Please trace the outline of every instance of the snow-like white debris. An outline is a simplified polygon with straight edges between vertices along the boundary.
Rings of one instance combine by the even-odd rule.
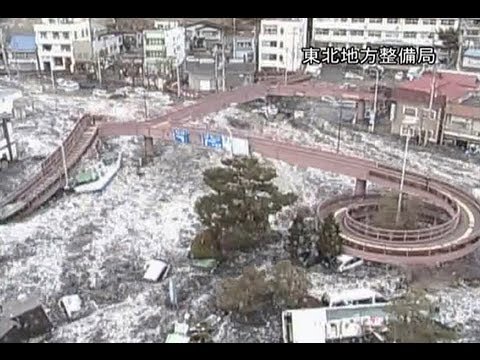
[[[16,298],[19,293],[39,293],[51,316],[58,312],[58,301],[65,295],[78,294],[84,303],[91,302],[96,305],[93,312],[68,324],[59,320],[51,341],[58,342],[164,342],[174,322],[189,314],[189,322],[197,323],[215,313],[215,284],[221,278],[190,266],[187,258],[190,242],[199,227],[194,210],[194,201],[208,190],[202,181],[202,170],[220,163],[222,153],[185,145],[156,145],[157,156],[152,163],[138,171],[139,159],[142,155],[142,140],[135,138],[108,139],[103,155],[116,154],[120,151],[125,155],[124,164],[111,184],[100,194],[63,194],[30,217],[20,222],[0,226],[0,303]],[[70,129],[77,117],[87,112],[115,117],[119,121],[144,120],[145,97],[141,92],[129,91],[126,98],[115,100],[74,93],[53,95],[34,91],[36,84],[21,83],[23,91],[34,100],[34,115],[15,123],[16,139],[23,145],[22,161],[10,170],[0,174],[0,197],[39,165],[32,157],[48,155]],[[232,119],[247,124],[252,131],[300,143],[334,149],[336,144],[335,127],[317,119],[314,123],[306,113],[295,126],[284,120],[267,120],[257,113],[236,106],[201,120],[217,126],[231,126]],[[313,205],[331,196],[353,189],[353,179],[313,169],[299,169],[278,161],[272,161],[279,176],[275,183],[284,191],[293,191],[299,195],[299,203]],[[398,291],[400,272],[382,267],[362,266],[344,274],[329,273],[315,269],[308,272],[312,285],[310,294],[319,298],[323,293],[358,288],[372,288],[388,296]],[[465,187],[480,188],[480,165],[437,152],[412,147],[408,164],[409,169],[431,174]],[[273,342],[279,340],[281,332],[280,314],[265,314],[258,325],[240,324],[218,312],[219,319],[214,326],[213,340],[217,342]],[[477,288],[463,286],[458,288],[444,287],[439,293],[444,321],[463,322],[470,338],[476,338],[475,331],[480,319],[480,297]],[[404,144],[370,134],[354,134],[345,128],[342,133],[341,152],[401,166]],[[178,294],[179,310],[167,308],[168,288],[164,283],[143,282],[144,265],[149,259],[168,259]],[[276,243],[254,254],[239,255],[237,261],[224,271],[227,276],[237,276],[242,266],[248,264],[269,267],[285,255],[281,243]],[[161,93],[146,93],[149,116],[156,116],[166,112],[171,104],[168,96]],[[286,229],[293,209],[286,209],[277,219],[277,228]]]

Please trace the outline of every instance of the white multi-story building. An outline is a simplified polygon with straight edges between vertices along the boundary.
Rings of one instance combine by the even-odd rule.
[[[307,35],[307,18],[282,18],[280,19],[265,19],[261,21],[261,28],[259,36],[258,57],[259,70],[266,69],[285,69],[288,71],[298,71],[302,66],[303,55],[302,50],[306,45]]]
[[[75,62],[74,51],[74,42],[86,42],[91,43],[92,38],[90,20],[89,18],[42,18],[42,23],[34,25],[35,34],[40,66],[41,71],[73,71]]]
[[[459,18],[313,18],[313,43],[315,47],[323,48],[327,46],[344,47],[354,46],[358,47],[401,46],[430,46],[441,47],[443,43],[439,40],[438,33],[440,29],[446,30],[450,28],[457,29],[459,25]]]
[[[120,34],[103,34],[105,35],[100,35],[94,39],[92,44],[93,50],[93,54],[94,58],[100,57],[101,58],[114,58],[122,52],[123,48],[123,36]]]
[[[156,30],[146,30],[143,32],[144,50],[144,70],[145,74],[170,75],[175,65],[175,59],[177,59],[178,63],[182,63],[185,57],[185,29],[179,25],[178,21],[170,19],[168,20],[159,20],[155,22]]]

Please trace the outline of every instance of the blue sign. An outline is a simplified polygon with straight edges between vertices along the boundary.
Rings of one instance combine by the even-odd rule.
[[[203,138],[203,142],[204,146],[210,147],[212,148],[221,149],[223,148],[223,144],[222,137],[221,135],[208,134],[204,134]]]
[[[190,143],[189,135],[189,131],[188,130],[180,129],[174,129],[174,140],[178,143],[186,144]]]

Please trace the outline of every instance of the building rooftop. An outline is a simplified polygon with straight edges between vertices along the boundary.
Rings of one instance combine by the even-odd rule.
[[[16,34],[11,36],[11,39],[9,45],[10,49],[14,51],[35,51],[36,49],[35,36],[34,34],[24,35]]]
[[[443,95],[449,100],[455,100],[464,97],[469,93],[478,89],[480,84],[478,80],[477,75],[473,74],[448,72],[439,72],[436,74],[435,87],[437,96]],[[419,92],[430,93],[432,84],[433,74],[432,72],[426,72],[419,78],[412,81],[405,81],[398,86],[399,89],[416,91]]]

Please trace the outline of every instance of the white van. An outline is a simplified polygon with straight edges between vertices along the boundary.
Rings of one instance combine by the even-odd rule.
[[[346,290],[339,293],[325,293],[322,298],[322,302],[325,306],[330,307],[338,307],[354,305],[364,305],[379,304],[388,303],[384,296],[377,292],[370,289],[363,289],[361,288],[359,289]]]

